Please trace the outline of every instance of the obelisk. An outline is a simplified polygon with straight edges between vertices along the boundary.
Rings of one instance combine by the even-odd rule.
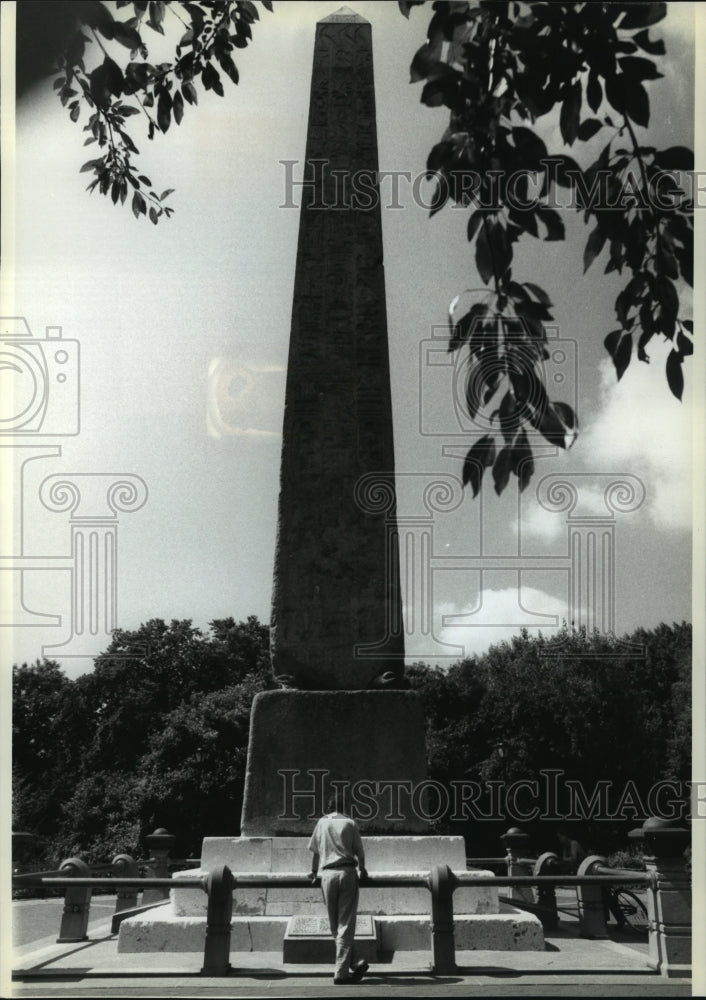
[[[317,23],[301,205],[285,405],[271,631],[272,672],[283,689],[258,695],[253,705],[241,831],[244,836],[305,833],[322,805],[319,793],[333,782],[366,783],[366,796],[380,805],[364,826],[379,831],[426,832],[429,823],[413,814],[410,793],[399,792],[401,785],[414,786],[426,777],[423,719],[417,695],[402,689],[404,649],[395,518],[394,450],[388,350],[371,27],[363,18],[345,8]]]
[[[404,653],[400,603],[398,559],[394,546],[394,455],[381,222],[371,28],[363,18],[345,8],[317,23],[295,279],[286,392],[271,630],[272,665],[275,675],[290,678],[294,686],[310,689],[363,689],[401,677]],[[376,514],[362,508],[355,485],[372,472],[379,475],[379,489],[389,491],[390,504]],[[383,651],[364,654],[364,648],[380,643]]]

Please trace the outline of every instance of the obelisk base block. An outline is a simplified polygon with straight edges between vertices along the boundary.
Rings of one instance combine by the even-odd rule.
[[[317,819],[325,812],[326,799],[337,784],[348,789],[351,812],[363,833],[415,834],[429,831],[424,740],[424,722],[420,698],[415,692],[394,690],[346,691],[312,691],[284,690],[261,693],[253,701],[241,828],[243,837],[310,836]]]

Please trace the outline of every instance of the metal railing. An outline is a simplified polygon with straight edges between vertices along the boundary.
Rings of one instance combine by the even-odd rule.
[[[233,899],[240,888],[305,888],[320,885],[320,880],[297,874],[253,873],[233,874],[227,866],[220,866],[206,875],[196,878],[161,878],[132,876],[98,877],[79,873],[69,874],[64,867],[59,875],[54,872],[33,876],[42,885],[66,888],[66,900],[59,942],[88,941],[87,931],[92,890],[98,888],[113,888],[123,891],[145,888],[165,890],[178,889],[198,889],[207,893],[208,900],[203,964],[201,974],[218,977],[227,975],[233,970],[230,961]],[[403,888],[426,887],[431,893],[431,927],[430,936],[431,970],[439,975],[457,971],[454,936],[453,892],[460,887],[537,887],[542,888],[619,886],[640,884],[654,891],[654,880],[650,874],[631,872],[621,874],[607,873],[584,875],[478,876],[469,872],[455,873],[446,865],[436,865],[430,873],[370,874],[360,882],[363,888]]]

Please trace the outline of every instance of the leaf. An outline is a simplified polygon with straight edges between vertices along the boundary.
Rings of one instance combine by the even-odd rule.
[[[547,293],[542,288],[531,282],[524,282],[524,287],[528,289],[540,302],[548,308],[552,308],[552,303]]]
[[[693,355],[693,342],[686,336],[682,330],[679,330],[677,337],[677,348],[682,357]],[[686,322],[682,325],[686,326]]]
[[[91,96],[98,107],[105,109],[111,104],[111,95],[120,96],[123,90],[123,76],[121,68],[107,55],[102,64],[95,68],[89,76]]]
[[[140,214],[144,214],[146,211],[146,204],[144,199],[138,191],[135,191],[133,195],[132,204],[132,210],[135,217],[139,219]]]
[[[559,401],[552,404],[557,414],[568,429],[572,430],[578,427],[578,421],[575,413],[571,406],[565,403]]]
[[[505,228],[498,220],[489,225],[489,236],[490,244],[494,266],[494,272],[501,278],[506,274],[511,264],[513,255],[512,246]]]
[[[506,446],[498,454],[493,466],[493,476],[496,495],[500,495],[507,485],[513,465],[513,455],[511,446]]]
[[[682,356],[677,350],[671,350],[667,358],[666,367],[666,374],[669,387],[674,396],[681,401],[684,387],[684,379],[682,365]]]
[[[401,12],[408,19],[410,11],[414,6],[422,5],[426,0],[398,0],[398,5]]]
[[[449,352],[456,350],[462,343],[469,340],[476,329],[479,320],[480,320],[488,314],[489,310],[487,303],[479,302],[474,304],[468,312],[453,326],[451,339],[449,343]]]
[[[463,485],[471,484],[473,497],[478,496],[485,468],[492,466],[495,458],[495,443],[490,435],[486,435],[477,441],[468,452],[464,461],[462,476]]]
[[[191,81],[185,81],[182,85],[181,89],[183,95],[190,104],[196,105],[198,101],[198,95],[196,89]]]
[[[159,216],[157,211],[154,207],[150,207],[149,212],[149,217],[152,222],[156,225],[158,221]]]
[[[666,2],[652,3],[639,2],[630,4],[618,26],[621,29],[625,29],[644,28],[654,24],[661,20],[666,16],[667,6]]]
[[[164,19],[165,7],[163,0],[152,0],[149,4],[149,25],[155,30],[164,35],[164,30],[162,27],[162,23]]]
[[[534,462],[531,448],[528,441],[526,433],[523,429],[518,436],[517,442],[513,449],[513,470],[518,478],[521,493],[528,485],[534,472]]]
[[[229,55],[226,54],[221,56],[219,60],[222,67],[233,83],[237,85],[239,81],[239,72],[233,60]],[[215,86],[214,88],[218,93],[218,90]]]
[[[413,58],[410,68],[410,82],[414,83],[426,78],[441,60],[442,50],[442,42],[440,39],[436,44],[432,45],[426,43],[420,47]]]
[[[539,168],[541,163],[547,156],[547,150],[543,141],[530,129],[520,126],[512,128],[512,137],[525,169]]]
[[[597,225],[589,235],[584,252],[584,275],[595,258],[599,255],[602,250],[606,240],[606,234],[601,231]]]
[[[498,414],[499,427],[506,441],[511,441],[519,427],[519,408],[515,399],[514,393],[508,391],[504,395],[499,407]]]
[[[564,90],[565,94],[560,113],[560,130],[565,144],[572,145],[577,137],[580,119],[581,97],[581,84],[579,80]]]
[[[80,18],[85,24],[100,31],[106,39],[111,40],[114,36],[114,28],[115,22],[113,16],[107,8],[101,3],[96,0],[89,0],[89,2],[83,3],[80,10]]]
[[[219,73],[211,63],[206,63],[202,71],[201,77],[205,90],[211,89],[220,96],[224,96],[224,93]]]
[[[131,50],[139,48],[141,44],[141,38],[138,31],[128,26],[125,22],[114,21],[114,39],[127,48]]]
[[[655,164],[663,170],[677,170],[690,171],[694,169],[694,154],[692,150],[686,147],[680,146],[674,146],[656,153],[654,159]]]
[[[635,81],[641,81],[647,79],[657,79],[662,77],[653,61],[639,56],[626,56],[618,60],[621,69],[625,75]]]
[[[601,85],[595,73],[592,70],[589,75],[586,93],[587,101],[589,106],[594,113],[597,112],[603,98],[603,93]]]
[[[70,117],[71,121],[76,122],[80,115],[80,105],[76,101],[72,106],[70,112]]]
[[[679,269],[675,255],[668,247],[664,241],[659,241],[657,248],[657,263],[660,270],[668,277],[676,280],[679,276]]]
[[[159,200],[162,201],[175,191],[175,189],[167,189],[159,196]]]
[[[675,320],[679,310],[679,301],[677,292],[672,282],[666,277],[657,276],[655,280],[657,295],[662,309],[663,317],[673,321]]]
[[[603,127],[602,123],[597,119],[586,119],[579,127],[577,134],[577,138],[582,141],[588,141]]]
[[[90,170],[94,170],[103,166],[104,162],[102,157],[97,159],[93,159],[86,162],[81,167],[79,172],[86,172]]]
[[[480,230],[477,237],[475,249],[475,257],[477,269],[482,281],[488,285],[494,274],[492,257],[489,243],[488,242],[486,226],[483,226]]]
[[[604,345],[611,355],[616,371],[618,380],[621,379],[630,362],[632,351],[632,333],[616,330],[607,335],[604,341]]]
[[[159,93],[157,112],[157,121],[160,129],[164,134],[168,130],[171,120],[172,98],[170,93],[164,86]]]
[[[646,91],[642,83],[632,81],[629,85],[625,84],[624,105],[624,112],[637,124],[644,127],[648,127],[650,114],[649,105],[649,99]]]
[[[536,212],[538,218],[546,227],[547,231],[546,240],[551,241],[563,240],[565,237],[565,230],[563,221],[556,210],[539,206]]]
[[[632,36],[632,40],[645,51],[653,55],[664,55],[666,52],[664,41],[660,39],[653,41],[650,40],[648,30],[643,30]]]
[[[183,118],[184,104],[181,92],[177,91],[174,94],[172,105],[172,110],[175,122],[179,126]]]
[[[421,93],[420,102],[430,107],[437,107],[445,105],[453,109],[454,100],[458,93],[461,77],[459,73],[445,64],[438,64],[444,67],[444,71],[426,83]]]
[[[472,242],[479,228],[482,224],[484,216],[484,211],[481,209],[476,209],[471,215],[468,222],[467,231],[468,241]]]
[[[625,92],[623,86],[624,82],[622,76],[616,75],[606,77],[605,84],[605,88],[606,98],[615,110],[622,113],[625,108]]]

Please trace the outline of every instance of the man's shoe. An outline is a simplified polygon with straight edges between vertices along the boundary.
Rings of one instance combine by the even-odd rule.
[[[357,963],[352,972],[349,981],[356,983],[360,982],[369,969],[369,962],[362,960]]]

